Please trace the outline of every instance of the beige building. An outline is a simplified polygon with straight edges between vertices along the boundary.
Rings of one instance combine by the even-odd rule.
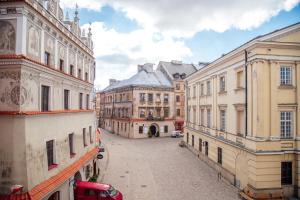
[[[139,65],[137,74],[128,79],[122,81],[110,80],[110,85],[101,92],[99,96],[104,96],[104,101],[102,109],[104,109],[104,114],[99,118],[103,118],[104,123],[102,125],[103,128],[113,133],[115,133],[128,138],[143,138],[155,136],[158,137],[170,136],[170,134],[174,129],[174,108],[173,104],[174,100],[174,92],[171,82],[165,77],[161,71],[153,71],[153,64],[146,64],[144,65]]]
[[[170,62],[160,61],[158,65],[157,70],[161,71],[167,78],[172,84],[172,85],[174,89],[174,102],[175,120],[174,124],[176,130],[183,130],[184,120],[185,114],[184,116],[185,94],[185,84],[184,79],[188,76],[197,71],[197,66],[193,64],[186,64],[181,62],[183,61],[176,61],[174,60]]]
[[[233,184],[242,189],[251,197],[271,199],[272,195],[279,197],[282,193],[286,196],[298,196],[300,181],[299,155],[300,121],[300,42],[300,24],[298,23],[256,38],[231,51],[195,73],[186,79],[187,89],[186,110],[187,114],[184,140],[192,150],[219,172]]]
[[[79,20],[77,10],[73,21],[64,16],[58,1],[51,0],[47,1],[41,0],[8,1],[1,2],[0,7],[0,122],[0,196],[16,192],[13,196],[35,199],[73,199],[73,184],[76,179],[87,180],[95,174],[99,173],[98,161],[96,157],[98,152],[96,138],[95,115],[92,107],[93,85],[95,73],[95,63],[93,55],[93,44],[91,38],[91,29],[85,35],[79,26]]]

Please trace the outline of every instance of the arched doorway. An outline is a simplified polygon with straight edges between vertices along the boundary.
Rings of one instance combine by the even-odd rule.
[[[77,171],[74,176],[74,180],[76,183],[77,179],[78,181],[82,181],[82,177],[79,171]]]
[[[149,133],[151,137],[152,136],[159,137],[159,128],[157,124],[152,124],[149,129]]]

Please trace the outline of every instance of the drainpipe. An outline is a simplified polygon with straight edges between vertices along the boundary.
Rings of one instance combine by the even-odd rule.
[[[248,77],[247,74],[248,74],[247,70],[248,54],[247,50],[245,50],[245,138],[248,134],[248,99],[247,101],[248,95],[247,81]]]

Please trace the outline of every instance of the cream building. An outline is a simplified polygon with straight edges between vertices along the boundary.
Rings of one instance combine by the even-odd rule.
[[[95,130],[95,116],[91,101],[93,96],[93,85],[95,73],[95,61],[93,55],[93,44],[91,38],[91,29],[86,34],[79,28],[79,19],[77,10],[73,21],[64,16],[57,0],[40,1],[32,0],[16,1],[1,1],[0,8],[0,133],[0,195],[7,195],[13,191],[22,194],[17,194],[13,196],[35,199],[73,199],[73,184],[75,179],[87,180],[92,176],[99,173],[97,157],[97,144]]]
[[[187,89],[186,110],[187,114],[184,140],[195,153],[213,167],[233,184],[244,191],[247,195],[257,199],[261,198],[270,199],[275,196],[298,196],[300,184],[299,152],[300,124],[300,42],[300,24],[298,23],[290,26],[253,39],[219,58],[186,79]]]
[[[174,129],[174,108],[173,104],[174,100],[174,94],[171,82],[165,77],[161,71],[153,71],[153,64],[146,64],[144,65],[139,65],[137,74],[128,79],[122,81],[110,80],[110,85],[101,92],[100,95],[104,96],[104,100],[103,107],[104,111],[102,117],[104,122],[102,125],[103,128],[113,133],[115,133],[128,138],[143,138],[155,136],[158,137],[170,136],[170,134]]]

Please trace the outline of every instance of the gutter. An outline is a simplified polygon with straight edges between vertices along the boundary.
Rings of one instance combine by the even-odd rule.
[[[247,101],[248,95],[248,89],[247,85],[248,75],[247,69],[249,68],[247,66],[248,62],[247,64],[248,60],[248,53],[246,49],[245,51],[245,137],[247,137],[248,133],[248,99]]]

